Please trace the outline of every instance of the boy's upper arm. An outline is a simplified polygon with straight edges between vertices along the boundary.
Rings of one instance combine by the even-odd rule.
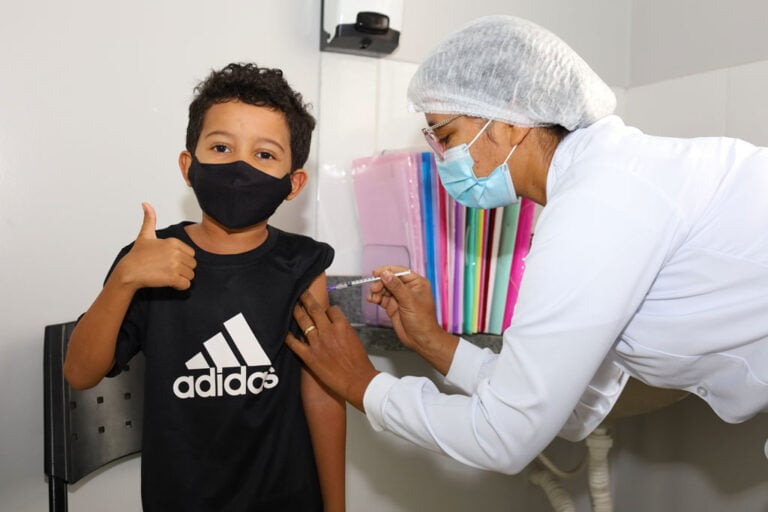
[[[327,289],[327,278],[325,272],[321,272],[313,281],[308,288],[309,291],[313,296],[322,306],[327,308],[329,305],[329,301]]]

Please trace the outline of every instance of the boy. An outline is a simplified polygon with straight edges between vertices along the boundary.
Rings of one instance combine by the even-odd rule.
[[[178,159],[185,182],[192,187],[203,212],[201,223],[183,222],[156,232],[154,208],[143,203],[144,221],[136,241],[120,252],[98,297],[82,317],[71,337],[64,369],[68,382],[78,390],[94,386],[107,374],[117,374],[140,349],[146,355],[145,400],[142,463],[142,502],[145,511],[335,511],[344,509],[345,405],[309,374],[283,342],[292,324],[292,309],[300,293],[308,288],[327,303],[325,271],[333,259],[333,250],[328,245],[267,226],[268,219],[283,200],[295,197],[307,182],[306,163],[314,122],[300,95],[292,90],[279,70],[260,68],[251,64],[231,64],[201,82],[189,109],[186,148]]]

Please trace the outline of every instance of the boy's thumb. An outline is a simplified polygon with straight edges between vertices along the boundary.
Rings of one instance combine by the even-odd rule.
[[[148,203],[142,203],[142,207],[144,214],[142,225],[137,238],[152,239],[156,239],[156,214],[154,208]]]

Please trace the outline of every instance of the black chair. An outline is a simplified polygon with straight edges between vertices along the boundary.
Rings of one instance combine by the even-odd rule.
[[[130,369],[113,378],[105,378],[96,387],[82,391],[76,391],[69,386],[63,376],[63,364],[68,342],[76,322],[46,326],[44,344],[45,460],[45,473],[48,477],[49,493],[49,511],[66,512],[68,508],[68,497],[67,486],[76,482],[93,471],[115,460],[140,451],[142,431],[144,358],[140,352],[130,363]]]

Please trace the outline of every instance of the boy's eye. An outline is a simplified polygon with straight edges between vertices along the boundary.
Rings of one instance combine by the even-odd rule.
[[[274,159],[274,157],[271,153],[264,151],[260,151],[256,153],[256,157],[260,159]]]
[[[229,152],[229,148],[226,145],[222,144],[217,144],[212,147],[213,151],[222,153]]]

